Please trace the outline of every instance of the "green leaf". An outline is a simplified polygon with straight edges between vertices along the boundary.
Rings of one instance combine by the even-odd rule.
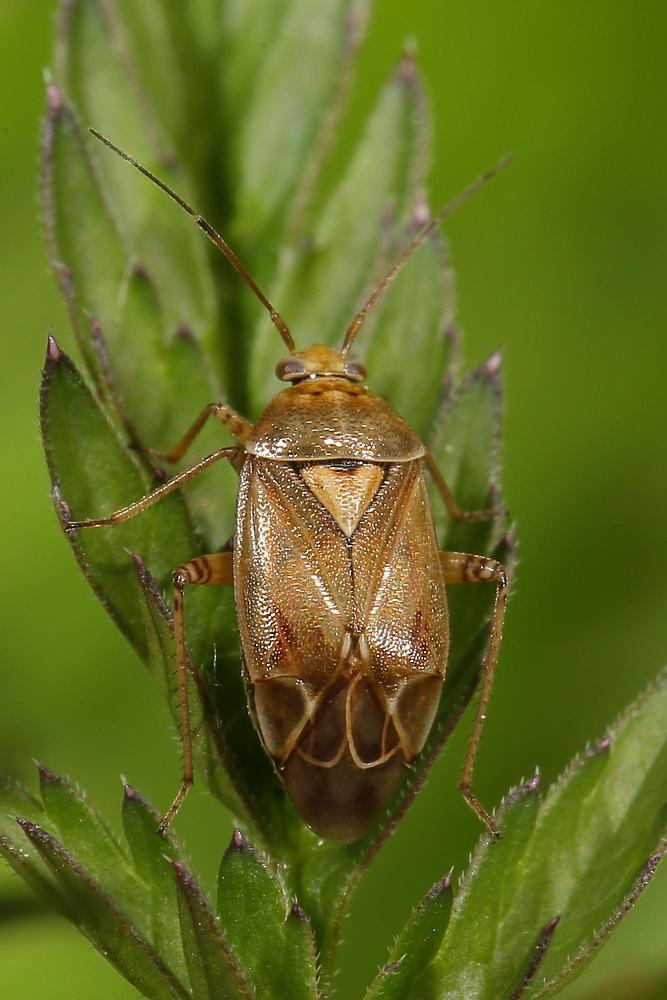
[[[48,107],[43,130],[42,196],[45,227],[51,262],[67,305],[78,344],[87,366],[99,384],[101,380],[100,366],[92,340],[90,319],[94,316],[103,327],[111,329],[117,321],[122,285],[129,257],[105,199],[100,190],[80,127],[62,94],[53,84],[47,88]]]
[[[561,917],[553,939],[525,995],[532,997],[552,995],[565,980],[578,972],[642,892],[667,848],[664,807],[667,800],[667,672],[611,729],[608,737],[577,758],[536,809],[532,806],[529,826],[524,820],[518,830],[513,807],[502,820],[502,840],[494,845],[483,837],[455,902],[451,921],[435,964],[439,975],[439,997],[495,998],[516,991],[540,936],[556,916]]]
[[[62,777],[40,765],[39,772],[41,793],[49,823],[57,832],[61,841],[89,876],[96,881],[107,896],[123,911],[142,934],[150,935],[149,912],[149,899],[145,886],[137,876],[126,855],[99,816],[92,808],[82,793]]]
[[[41,398],[41,425],[44,444],[54,487],[57,510],[62,522],[67,516],[63,503],[72,518],[104,516],[147,493],[150,487],[137,465],[123,449],[116,435],[70,360],[51,338],[43,375]],[[146,648],[139,592],[129,552],[139,552],[164,586],[173,569],[197,551],[194,535],[180,497],[174,495],[165,499],[139,518],[118,527],[82,530],[70,541],[81,566],[109,612],[139,652],[145,656]]]
[[[175,875],[184,948],[193,991],[193,1000],[216,1000],[220,998],[253,998],[255,993],[243,975],[204,894],[191,874],[179,862],[173,862],[173,869]]]
[[[239,61],[222,62],[222,86],[223,128],[231,140],[231,185],[234,192],[234,239],[242,246],[263,247],[267,231],[272,233],[272,244],[262,250],[276,251],[275,241],[290,202],[331,104],[344,66],[346,38],[356,34],[354,27],[366,5],[356,0],[322,0],[317,5],[308,0],[292,0],[270,4],[226,5],[224,40],[229,51],[239,51]],[[298,114],[295,114],[294,94],[299,94]]]
[[[452,323],[454,302],[453,277],[447,263],[443,241],[436,234],[410,258],[392,285],[369,314],[365,336],[360,338],[355,353],[363,354],[369,375],[368,384],[372,391],[391,401],[392,406],[423,439],[429,432],[440,393],[450,350],[446,334]],[[424,222],[424,206],[418,206],[411,232],[401,232],[400,240],[395,243],[396,257]],[[419,361],[423,358],[429,358],[428,367]]]
[[[421,89],[413,63],[406,58],[385,87],[347,171],[321,211],[307,224],[308,240],[283,249],[276,279],[268,296],[286,320],[298,345],[310,343],[341,344],[347,324],[352,320],[361,296],[375,284],[373,273],[380,257],[382,270],[393,223],[404,224],[414,196],[415,183],[422,179],[424,138],[421,111]],[[274,367],[286,349],[264,318],[256,329],[252,345],[250,380],[251,398],[255,409],[261,408],[275,392]]]
[[[449,920],[452,905],[451,872],[435,883],[413,913],[391,948],[387,965],[380,971],[366,994],[366,1000],[399,1000],[411,996],[425,998],[435,994],[432,987],[430,963],[436,954]]]
[[[128,43],[128,31],[138,30],[139,17],[120,16],[114,5],[95,0],[75,0],[63,9],[58,28],[56,84],[70,99],[85,127],[95,127],[157,172],[191,199],[194,187],[189,170],[180,168],[170,139],[172,110],[164,119],[156,112],[134,58],[133,46]],[[87,141],[99,173],[101,189],[114,207],[116,219],[134,256],[151,267],[163,296],[171,328],[184,323],[208,344],[215,326],[216,304],[205,241],[181,210],[167,204],[164,195],[89,136]],[[159,51],[165,77],[173,77],[173,67],[163,46]],[[142,53],[142,65],[154,64],[157,56]],[[60,176],[53,183],[58,196],[64,191]],[[87,232],[93,234],[96,220],[85,220]],[[160,33],[163,42],[170,42],[166,23]],[[66,212],[61,213],[59,224],[66,225]],[[182,124],[175,131],[183,133]]]
[[[540,933],[532,951],[524,965],[523,969],[518,978],[516,987],[511,994],[509,1000],[517,1000],[526,994],[534,980],[551,944],[553,937],[560,922],[560,917],[556,916],[547,923]]]
[[[38,825],[25,819],[18,819],[19,823],[29,841],[36,847],[56,878],[73,909],[78,926],[101,952],[143,996],[157,1000],[185,999],[189,994],[144,938],[97,884],[64,848],[59,842]]]
[[[444,394],[427,444],[435,461],[462,511],[479,511],[502,508],[502,499],[498,486],[502,396],[501,357],[495,352],[449,393]],[[481,585],[449,587],[447,593],[452,641],[447,684],[459,673],[458,658],[468,662],[475,649],[481,654],[480,643],[485,644],[486,624],[490,618],[494,597],[494,587]],[[507,537],[507,524],[504,518],[467,522],[456,522],[451,519],[437,490],[433,484],[430,491],[434,521],[441,546],[447,550],[494,556],[510,570],[513,559],[513,540]]]
[[[43,822],[45,813],[42,804],[8,776],[0,773],[0,854],[20,877],[51,907],[63,915],[68,915],[68,905],[58,889],[46,865],[38,853],[18,831],[15,820],[17,815],[29,818],[32,822]]]
[[[463,512],[498,509],[500,498],[493,488],[498,485],[502,395],[501,356],[496,352],[474,370],[453,390],[443,395],[426,445]],[[494,520],[463,523],[452,522],[434,485],[430,492],[437,535],[448,550],[481,553],[488,552],[498,528]]]
[[[258,996],[279,1000],[285,996],[293,1000],[310,1000],[317,996],[315,954],[309,921],[302,910],[291,905],[283,883],[268,861],[259,855],[237,829],[221,863],[218,880],[218,913],[224,934],[256,989]]]
[[[162,836],[158,831],[160,816],[136,790],[125,782],[122,810],[123,828],[137,874],[144,882],[149,896],[148,911],[150,915],[150,930],[149,937],[157,953],[165,957],[169,965],[183,981],[187,975],[182,943],[176,891],[171,861],[183,861],[183,851],[175,839],[170,828]]]
[[[537,778],[533,778],[510,793],[496,816],[501,835],[500,841],[491,842],[489,835],[484,835],[478,852],[473,857],[466,877],[475,887],[468,898],[465,894],[465,883],[456,898],[450,923],[440,952],[434,964],[434,996],[451,998],[465,996],[471,999],[504,996],[507,989],[522,974],[536,935],[530,933],[508,939],[509,934],[503,918],[511,903],[515,887],[515,870],[521,866],[522,859],[536,822],[539,804]],[[496,948],[496,936],[506,943],[505,949]],[[462,905],[466,905],[465,916],[460,915]]]

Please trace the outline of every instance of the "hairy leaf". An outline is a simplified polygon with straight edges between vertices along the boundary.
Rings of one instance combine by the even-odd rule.
[[[28,839],[37,849],[53,873],[72,907],[77,924],[103,954],[143,996],[156,1000],[185,999],[189,994],[130,921],[60,843],[39,826],[25,819],[19,819],[19,823]]]
[[[259,855],[237,829],[221,863],[218,880],[218,913],[223,930],[259,996],[277,999],[288,996],[297,1000],[312,1000],[317,994],[314,944],[308,919],[301,909],[292,905],[280,878],[267,860]]]
[[[432,887],[413,913],[391,948],[388,962],[378,975],[366,994],[366,1000],[399,1000],[411,996],[427,997],[433,991],[431,962],[437,952],[450,917],[452,903],[451,872]]]
[[[436,962],[439,997],[495,998],[516,989],[538,939],[553,918],[560,918],[552,940],[524,995],[545,996],[555,992],[562,981],[578,971],[611,931],[647,884],[665,850],[665,804],[667,797],[667,674],[610,729],[609,736],[579,757],[539,804],[534,799],[509,800],[501,815],[502,838],[497,844],[482,840],[456,898],[451,921]]]
[[[174,862],[173,866],[177,889],[183,942],[195,1000],[216,1000],[220,996],[230,1000],[252,998],[255,994],[242,973],[204,894],[191,874],[179,862]]]

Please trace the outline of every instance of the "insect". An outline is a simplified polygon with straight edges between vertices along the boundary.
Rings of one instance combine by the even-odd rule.
[[[504,567],[492,558],[438,550],[427,491],[427,476],[431,476],[451,516],[461,520],[496,516],[496,511],[463,513],[422,441],[391,407],[364,387],[365,369],[349,352],[369,311],[412,254],[442,220],[504,166],[505,160],[471,185],[420,229],[350,323],[340,350],[316,344],[298,352],[287,325],[216,230],[162,180],[93,129],[92,134],[172,197],[222,252],[261,302],[289,351],[276,368],[277,378],[292,385],[277,394],[254,425],[222,401],[208,404],[173,449],[156,456],[168,462],[179,461],[209,418],[222,422],[239,444],[218,450],[147,495],[106,517],[68,522],[67,530],[117,525],[141,513],[215,463],[226,459],[240,475],[233,550],[201,555],[175,569],[173,576],[173,616],[184,767],[181,787],[161,823],[161,831],[171,822],[194,779],[188,701],[184,590],[189,585],[233,585],[250,709],[258,733],[302,819],[327,840],[352,841],[368,831],[384,811],[409,765],[421,753],[435,717],[444,680],[449,644],[446,585],[489,581],[497,589],[482,677],[481,693],[459,785],[465,799],[495,836],[496,824],[470,788],[498,655],[508,586]]]

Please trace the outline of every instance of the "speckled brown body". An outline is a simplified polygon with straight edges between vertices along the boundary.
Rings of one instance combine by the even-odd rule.
[[[474,766],[496,667],[508,590],[507,572],[497,560],[437,549],[424,478],[426,469],[453,519],[464,520],[495,517],[500,511],[462,512],[436,464],[412,430],[387,404],[360,385],[367,373],[349,352],[369,312],[414,253],[445,218],[505,165],[507,159],[479,178],[419,229],[351,321],[339,350],[315,344],[299,352],[287,324],[222,237],[205,218],[157,176],[92,128],[96,137],[170,196],[218,248],[264,307],[290,354],[275,367],[278,379],[296,384],[273,399],[255,426],[223,401],[209,403],[170,452],[149,452],[160,461],[179,462],[211,416],[229,430],[239,445],[220,448],[141,498],[107,516],[66,522],[67,531],[123,524],[183,486],[218,461],[227,460],[240,475],[235,550],[199,555],[176,568],[173,574],[173,619],[183,759],[182,783],[159,828],[163,832],[176,815],[194,779],[184,604],[185,585],[234,585],[244,663],[251,690],[251,710],[262,739],[303,819],[324,837],[347,842],[368,833],[396,791],[404,768],[422,750],[436,713],[446,665],[449,634],[444,584],[491,582],[497,590],[482,674],[480,697],[459,784],[463,796],[493,836],[499,836],[495,822],[471,789]]]
[[[448,623],[444,584],[422,468],[423,445],[411,429],[387,404],[363,387],[338,378],[315,378],[283,391],[267,407],[247,443],[238,499],[234,575],[238,619],[245,666],[253,693],[253,715],[268,753],[272,757],[299,812],[311,827],[328,839],[351,840],[363,834],[379,818],[408,765],[422,749],[438,705],[448,650]]]

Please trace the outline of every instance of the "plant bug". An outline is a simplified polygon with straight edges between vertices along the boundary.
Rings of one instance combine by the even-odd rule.
[[[185,585],[233,584],[251,714],[261,739],[302,819],[327,840],[352,841],[366,833],[381,816],[408,766],[421,752],[433,723],[443,685],[449,645],[446,584],[493,582],[496,596],[482,675],[481,693],[459,785],[466,800],[495,837],[496,825],[471,789],[474,765],[496,666],[508,588],[507,575],[501,563],[486,557],[438,550],[425,480],[430,474],[451,516],[460,520],[494,517],[498,512],[462,512],[431,456],[415,433],[387,403],[364,387],[365,369],[349,352],[370,309],[433,229],[505,164],[505,160],[473,183],[420,229],[353,319],[338,350],[317,344],[298,352],[289,328],[229,247],[209,223],[165,183],[95,130],[90,132],[174,199],[224,254],[268,312],[289,353],[275,368],[278,379],[292,384],[272,400],[254,425],[221,401],[207,405],[171,452],[152,454],[167,462],[179,461],[210,416],[222,422],[239,444],[218,450],[142,498],[104,518],[68,522],[68,530],[117,525],[142,512],[216,462],[226,458],[240,476],[233,550],[198,556],[177,568],[173,575],[173,614],[184,765],[182,785],[161,823],[161,831],[171,822],[194,779],[187,685],[188,663],[184,617]]]

